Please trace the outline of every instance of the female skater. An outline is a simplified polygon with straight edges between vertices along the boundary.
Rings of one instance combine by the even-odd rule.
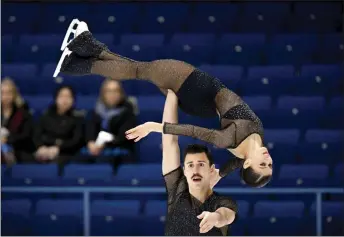
[[[63,53],[55,71],[54,78],[60,72],[71,75],[78,76],[92,74],[100,75],[117,80],[127,80],[134,79],[150,81],[164,92],[170,89],[178,96],[180,108],[185,112],[194,116],[205,117],[220,116],[221,130],[208,129],[196,126],[166,123],[162,124],[149,122],[128,131],[127,135],[128,139],[140,140],[151,132],[157,132],[168,134],[190,136],[212,144],[218,147],[227,149],[237,157],[228,161],[220,170],[220,176],[223,177],[237,168],[241,168],[241,177],[245,183],[253,187],[262,187],[268,183],[272,175],[272,160],[267,150],[263,145],[263,127],[261,121],[241,98],[222,84],[218,79],[184,62],[170,59],[141,62],[126,58],[109,51],[107,47],[95,39],[89,31],[86,23],[74,20],[71,24],[61,48]],[[74,32],[74,39],[67,44],[70,32]],[[72,30],[75,24],[77,26],[76,30]]]

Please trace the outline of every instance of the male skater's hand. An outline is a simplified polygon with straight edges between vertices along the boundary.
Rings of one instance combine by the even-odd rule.
[[[199,219],[203,219],[202,220],[199,226],[200,226],[200,233],[206,233],[212,229],[212,228],[218,224],[220,218],[220,214],[216,212],[209,212],[205,211],[196,217]]]

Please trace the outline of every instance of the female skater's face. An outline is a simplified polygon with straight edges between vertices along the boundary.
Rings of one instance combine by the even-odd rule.
[[[14,92],[12,86],[7,83],[3,83],[1,86],[1,104],[3,105],[7,105],[7,106],[13,103],[14,99]]]
[[[187,154],[185,158],[184,165],[184,175],[186,176],[189,187],[196,189],[210,188],[210,178],[212,174],[213,171],[214,173],[214,165],[210,166],[209,161],[205,153],[198,153],[194,154]]]
[[[103,93],[104,102],[106,105],[110,107],[115,106],[119,103],[122,97],[122,91],[121,86],[118,82],[114,81],[109,81],[104,88]]]
[[[250,167],[263,176],[272,175],[272,159],[268,151],[265,147],[262,147],[258,149],[251,152],[249,156],[245,161],[244,165],[244,169]]]
[[[64,88],[60,90],[56,99],[56,105],[58,109],[59,112],[63,113],[69,110],[73,106],[74,100],[72,93],[68,88]]]

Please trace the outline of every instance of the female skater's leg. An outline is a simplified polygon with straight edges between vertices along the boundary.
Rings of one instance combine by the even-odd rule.
[[[177,93],[180,87],[187,78],[195,69],[193,66],[181,61],[167,59],[163,60],[157,60],[149,62],[140,62],[125,58],[119,55],[113,54],[113,60],[102,60],[91,58],[84,58],[79,56],[73,52],[62,62],[61,72],[73,75],[82,75],[93,74],[111,78],[117,80],[123,80],[138,79],[147,80],[151,82],[161,89],[170,89]],[[109,54],[106,52],[102,53],[104,55]]]
[[[74,55],[68,61],[68,63],[63,62],[61,70],[63,72],[76,75],[85,74],[94,74],[99,75],[117,80],[140,79],[145,80],[149,80],[161,89],[171,89],[176,92],[177,92],[180,87],[188,76],[192,73],[195,68],[191,65],[181,61],[173,60],[158,60],[150,62],[141,62],[133,60],[111,52],[106,45],[95,39],[89,30],[87,24],[84,22],[80,22],[77,28],[78,33],[76,38],[72,40],[72,42],[68,44],[68,49],[73,52]],[[74,70],[78,73],[73,73]],[[88,62],[83,62],[83,60]]]

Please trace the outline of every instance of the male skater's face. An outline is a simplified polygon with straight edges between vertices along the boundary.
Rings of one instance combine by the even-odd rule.
[[[214,173],[214,165],[209,166],[209,161],[205,153],[198,153],[194,154],[187,154],[185,158],[184,165],[184,175],[186,176],[189,187],[195,189],[205,189],[210,187],[210,178],[212,174],[213,171]]]

